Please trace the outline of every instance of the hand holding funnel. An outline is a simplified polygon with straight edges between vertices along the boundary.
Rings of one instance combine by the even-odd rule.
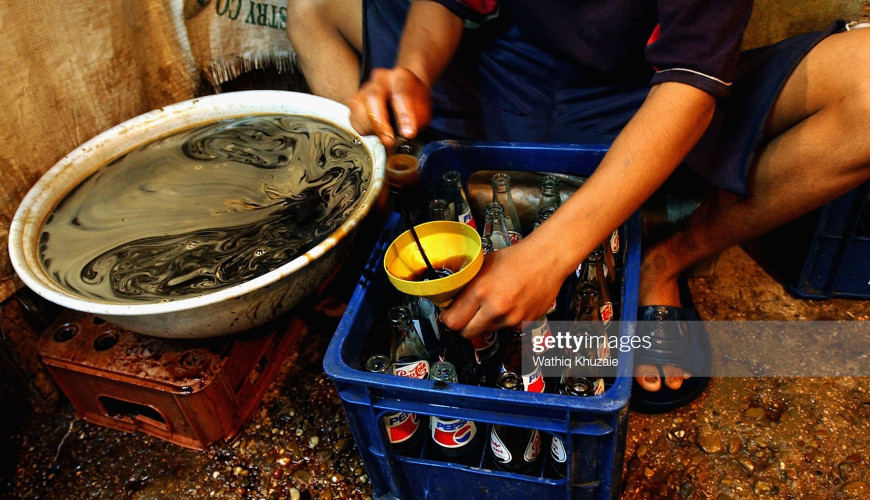
[[[409,229],[395,239],[387,249],[384,256],[384,266],[390,281],[398,290],[409,295],[425,297],[442,309],[450,306],[453,300],[467,283],[477,274],[483,263],[483,255],[480,238],[475,229],[466,224],[452,221],[433,221],[416,226],[416,232],[426,255],[435,269],[449,269],[452,274],[437,279],[423,280],[428,270],[426,263]]]

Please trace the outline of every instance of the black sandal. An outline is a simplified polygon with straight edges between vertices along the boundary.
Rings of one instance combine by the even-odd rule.
[[[643,306],[639,308],[637,334],[642,339],[648,339],[651,344],[649,348],[640,348],[635,351],[634,365],[649,364],[658,366],[661,375],[661,366],[666,365],[678,366],[692,376],[684,380],[680,388],[674,391],[665,385],[663,375],[661,387],[658,391],[651,392],[644,389],[634,379],[630,404],[630,409],[649,414],[666,412],[684,406],[698,397],[704,390],[709,382],[711,362],[711,350],[708,335],[695,308],[691,304],[691,297],[687,295],[688,288],[681,278],[681,294],[683,302],[689,307],[661,306]]]

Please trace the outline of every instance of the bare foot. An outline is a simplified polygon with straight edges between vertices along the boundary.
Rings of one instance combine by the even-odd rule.
[[[673,269],[672,263],[660,249],[652,246],[643,257],[640,274],[639,301],[640,306],[650,305],[681,306],[679,287],[677,279],[681,270]],[[690,374],[678,367],[669,365],[663,365],[660,372],[659,367],[649,364],[640,364],[635,366],[634,375],[639,386],[648,391],[654,392],[660,390],[662,385],[661,376],[664,375],[664,385],[672,390],[676,390],[680,388],[684,380],[689,378]]]

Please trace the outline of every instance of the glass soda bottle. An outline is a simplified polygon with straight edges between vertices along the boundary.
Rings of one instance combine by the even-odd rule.
[[[438,309],[430,300],[424,297],[420,297],[403,294],[403,306],[407,309],[410,314],[413,327],[422,342],[426,352],[426,358],[430,364],[435,362],[442,358],[444,348],[441,337],[442,337],[438,318]]]
[[[488,236],[485,235],[481,237],[481,246],[483,254],[485,255],[494,251],[493,246],[492,239]]]
[[[609,244],[610,250],[613,256],[616,256],[619,252],[621,248],[621,242],[619,232],[619,227],[612,232],[609,240]]]
[[[411,315],[407,308],[403,306],[395,306],[388,311],[388,321],[392,330],[391,353],[394,374],[400,376],[419,379],[428,379],[430,365],[428,359],[427,352],[423,343],[413,326]]]
[[[600,317],[604,324],[605,328],[609,328],[614,316],[613,306],[609,291],[608,280],[606,276],[607,271],[604,261],[605,247],[600,245],[584,259],[577,271],[577,275],[579,279],[576,291],[579,292],[584,284],[588,284],[594,287],[598,290],[598,304],[600,312]],[[579,296],[575,294],[575,306]]]
[[[477,423],[465,419],[447,418],[432,415],[429,420],[430,430],[427,448],[427,454],[429,458],[471,466],[479,465],[483,441],[483,433]],[[458,378],[455,368],[450,362],[440,361],[431,366],[430,379],[439,383],[448,384],[454,384],[458,382]]]
[[[605,242],[602,242],[599,246],[594,249],[590,254],[578,267],[575,272],[575,274],[578,278],[582,278],[584,264],[591,258],[596,261],[600,259],[603,264],[602,273],[605,279],[605,283],[609,285],[614,283],[616,277],[615,272],[615,258],[612,252],[609,251]]]
[[[533,230],[536,229],[555,212],[555,208],[551,207],[546,207],[539,210],[537,214],[537,220],[534,225]]]
[[[542,443],[539,431],[499,424],[495,424],[491,426],[490,437],[490,445],[487,452],[491,465],[500,470],[516,473],[534,475],[539,472],[543,455],[541,451]],[[512,372],[505,372],[500,375],[496,386],[503,390],[522,390],[522,382],[517,374]]]
[[[444,199],[439,198],[432,200],[429,204],[429,221],[449,221],[454,220],[451,208],[449,202]]]
[[[555,212],[555,207],[551,206],[547,206],[538,210],[538,219],[534,227],[536,229]],[[555,312],[557,307],[557,299],[554,299],[548,309],[545,313],[545,316],[551,314]]]
[[[407,456],[419,456],[422,450],[424,432],[421,427],[419,415],[407,412],[391,412],[383,415],[382,419],[386,432],[387,439],[394,452]],[[381,354],[371,356],[366,363],[366,370],[375,373],[392,374],[392,364],[389,357]]]
[[[602,253],[603,257],[605,278],[608,285],[613,286],[616,280],[615,263],[615,252],[611,251],[608,244],[604,243],[602,246]]]
[[[551,175],[545,175],[540,180],[540,188],[541,196],[537,208],[537,212],[540,213],[543,209],[552,208],[554,212],[561,204],[560,180],[556,177]]]
[[[580,283],[575,298],[576,305],[572,330],[572,335],[583,339],[584,348],[581,352],[590,360],[609,360],[611,356],[610,347],[615,339],[608,334],[600,315],[600,308],[599,292],[597,288],[588,283]],[[605,368],[590,367],[585,368],[585,376],[592,380],[595,390],[594,394],[600,394],[604,392],[606,383],[611,378],[604,376]]]
[[[489,331],[472,339],[478,362],[482,367],[483,378],[479,383],[491,386],[500,372],[500,364],[497,358],[500,347],[498,331]],[[497,204],[489,204],[485,211],[485,219],[484,234],[481,239],[484,256],[510,244],[503,221],[502,207]]]
[[[545,473],[547,477],[556,479],[565,477],[567,473],[567,452],[564,443],[560,437],[553,435],[551,440],[549,454],[549,459],[545,468]],[[576,396],[591,396],[595,394],[595,389],[594,385],[590,379],[583,377],[572,377],[567,374],[562,377],[559,386],[558,393],[563,395]]]
[[[502,331],[501,341],[504,345],[504,352],[502,360],[501,373],[510,372],[518,375],[522,384],[522,390],[543,393],[547,387],[540,366],[536,366],[532,361],[531,354],[532,343],[531,338],[531,330],[528,334],[523,329],[509,328]]]
[[[492,190],[493,191],[492,202],[503,206],[505,222],[512,245],[516,243],[522,238],[522,228],[512,196],[511,191],[511,179],[509,174],[505,172],[498,172],[492,176],[491,180]]]
[[[475,228],[477,227],[473,218],[470,205],[464,188],[460,172],[454,170],[443,173],[442,180],[445,189],[447,201],[451,205],[453,214],[453,219],[467,224]]]
[[[489,203],[485,208],[485,222],[484,226],[483,237],[488,238],[492,245],[492,250],[496,251],[511,245],[511,241],[504,214],[504,210],[503,206],[497,203]]]

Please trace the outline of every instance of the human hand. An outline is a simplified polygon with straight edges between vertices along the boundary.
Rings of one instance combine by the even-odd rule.
[[[431,118],[430,88],[412,72],[402,66],[391,69],[374,69],[368,81],[364,82],[357,93],[348,103],[351,112],[350,121],[356,132],[365,135],[374,133],[388,149],[394,146],[396,133],[390,116],[395,116],[395,123],[401,136],[414,139],[420,129],[428,124]]]
[[[531,321],[543,316],[556,297],[564,279],[559,273],[553,272],[555,259],[554,252],[544,252],[528,238],[512,246],[487,254],[481,269],[456,298],[451,306],[441,312],[440,319],[449,329],[459,331],[464,338],[473,338],[483,333],[511,326],[519,326],[524,321]]]

